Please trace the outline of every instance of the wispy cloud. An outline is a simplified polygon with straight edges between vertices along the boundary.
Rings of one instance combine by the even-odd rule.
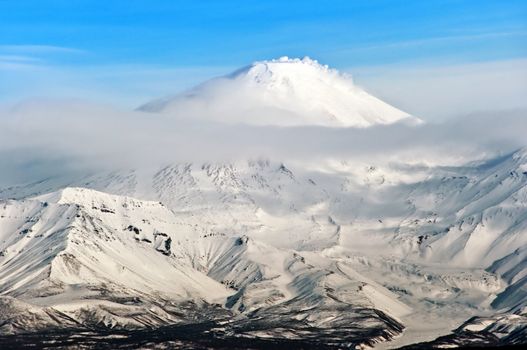
[[[382,43],[371,45],[356,46],[347,48],[339,48],[331,52],[337,52],[341,53],[348,52],[371,51],[376,50],[399,49],[426,45],[439,44],[480,40],[513,37],[527,37],[527,31],[508,31],[504,32],[490,32],[468,35],[453,35],[423,38],[411,40],[402,40]]]
[[[42,60],[36,57],[27,56],[19,55],[6,55],[0,54],[0,71],[19,71],[27,69],[32,69],[37,67],[42,61]]]
[[[44,69],[51,65],[53,65],[58,58],[65,56],[84,54],[87,52],[79,49],[48,45],[0,45],[0,70],[7,71],[11,71],[11,70],[19,72],[25,70]]]
[[[473,63],[451,64],[400,64],[373,66],[352,67],[347,70],[359,84],[365,86],[370,92],[410,113],[428,120],[442,120],[481,111],[498,110],[520,108],[527,108],[527,59],[513,59]]]
[[[22,53],[29,54],[82,54],[87,52],[81,49],[66,47],[57,46],[49,45],[0,45],[0,52]]]
[[[0,61],[9,62],[17,62],[30,63],[39,62],[42,60],[41,59],[29,56],[15,55],[4,55],[0,54]]]
[[[24,71],[32,74],[36,70],[47,70],[57,62],[61,57],[75,55],[85,54],[86,52],[80,49],[47,45],[0,45],[0,70],[3,74],[4,84],[9,84],[13,83],[11,79],[17,81],[27,79],[24,75]],[[14,73],[21,75],[11,77],[7,76]],[[0,82],[0,90],[2,87],[2,82]],[[29,79],[31,82],[33,79]]]
[[[55,64],[46,59],[42,59],[12,60],[7,57],[5,61],[0,58],[0,71],[3,76],[0,82],[0,104],[7,104],[34,97],[77,98],[97,101],[125,107],[132,109],[152,99],[174,94],[210,78],[232,71],[234,67],[212,66],[171,66],[136,64],[108,65],[104,64],[62,65]]]

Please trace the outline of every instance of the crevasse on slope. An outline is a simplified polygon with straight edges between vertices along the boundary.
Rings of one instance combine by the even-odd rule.
[[[31,304],[40,303],[83,323],[88,306],[96,309],[93,319],[115,325],[161,324],[181,320],[164,306],[152,312],[149,307],[155,300],[190,301],[202,306],[217,303],[237,316],[235,324],[248,336],[292,337],[308,334],[304,327],[313,327],[320,332],[336,329],[367,343],[389,339],[407,326],[406,334],[419,333],[404,341],[427,340],[454,329],[471,316],[510,312],[525,321],[525,273],[527,198],[527,153],[523,150],[488,162],[460,167],[436,168],[328,162],[314,169],[306,164],[287,165],[265,161],[228,164],[177,164],[157,170],[116,172],[78,179],[56,179],[2,191],[2,197],[24,196],[76,184],[101,190],[162,201],[167,206],[80,189],[69,189],[30,200],[5,202],[0,227],[3,255],[1,261],[2,294]],[[142,302],[124,313],[103,312],[104,308],[85,305],[85,298],[96,300],[95,305],[106,305],[110,298],[114,309],[134,299]],[[365,320],[355,331],[345,327],[358,319]],[[129,315],[141,309],[141,322]],[[439,329],[422,329],[427,324],[439,325]],[[152,266],[159,266],[161,273],[152,275]],[[255,328],[242,328],[251,323]]]
[[[403,120],[416,123],[418,119],[387,104],[354,85],[350,77],[308,58],[300,59],[291,59],[283,57],[277,60],[256,62],[229,75],[211,80],[177,96],[151,102],[141,107],[142,111],[157,112],[178,116],[226,122],[239,122],[248,124],[289,126],[296,125],[320,125],[336,127],[366,127],[379,124],[388,124]]]

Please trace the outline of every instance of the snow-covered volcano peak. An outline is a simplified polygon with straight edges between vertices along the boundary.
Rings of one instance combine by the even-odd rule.
[[[296,126],[315,125],[338,127],[367,127],[380,124],[389,124],[404,120],[416,122],[418,119],[376,98],[354,84],[350,76],[339,72],[308,57],[302,59],[282,57],[274,60],[259,61],[225,76],[208,81],[184,93],[171,98],[154,101],[140,108],[145,111],[165,113],[185,117],[197,118],[224,122],[263,125]]]
[[[242,79],[251,80],[257,83],[262,84],[277,82],[281,79],[289,79],[293,80],[304,79],[309,76],[316,79],[323,79],[331,76],[335,77],[341,75],[337,70],[329,68],[329,66],[320,64],[317,60],[314,60],[306,56],[302,59],[284,56],[277,59],[257,61],[250,65],[233,72],[229,77],[236,79]],[[350,76],[346,77],[351,80]]]

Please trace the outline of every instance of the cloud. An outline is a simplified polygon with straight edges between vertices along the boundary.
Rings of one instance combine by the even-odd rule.
[[[527,59],[513,59],[459,64],[400,64],[373,66],[355,66],[342,69],[352,75],[357,84],[381,99],[407,112],[426,120],[442,120],[479,111],[527,108]],[[0,103],[11,103],[33,97],[81,98],[113,104],[131,109],[155,98],[174,94],[210,78],[231,72],[236,67],[214,66],[177,66],[133,64],[107,65],[103,64],[58,64],[51,58],[19,53],[7,53],[0,50]]]
[[[82,54],[87,52],[81,49],[66,47],[57,46],[49,45],[0,45],[0,51],[17,53],[32,54],[40,55],[45,54]]]
[[[330,159],[372,162],[405,162],[433,166],[459,164],[506,153],[526,146],[527,114],[527,60],[523,59],[443,66],[400,66],[355,67],[351,71],[356,81],[387,102],[428,121],[426,125],[416,126],[395,125],[362,129],[336,129],[310,126],[282,128],[269,126],[263,127],[202,121],[190,109],[177,118],[116,108],[109,105],[136,107],[151,98],[174,93],[209,77],[232,71],[230,67],[171,67],[140,65],[96,66],[56,66],[29,54],[3,52],[0,56],[0,70],[3,76],[0,82],[0,95],[15,97],[36,95],[82,97],[104,102],[110,105],[82,102],[78,100],[34,100],[12,106],[0,105],[0,185],[34,181],[67,173],[84,173],[101,169],[153,167],[176,162],[209,162],[253,159],[263,157],[286,162],[322,163]],[[227,116],[219,115],[217,120],[225,120]]]
[[[367,67],[355,67],[349,69],[358,83],[365,86],[367,90],[390,103],[414,115],[421,117],[426,120],[442,120],[480,111],[527,108],[527,58],[475,63],[447,65],[394,65]]]
[[[132,64],[110,65],[75,65],[67,64],[57,65],[47,59],[41,59],[25,55],[25,60],[2,59],[0,53],[0,73],[3,77],[0,81],[0,103],[7,104],[15,103],[22,100],[35,97],[62,98],[79,98],[133,108],[152,99],[166,95],[173,94],[207,79],[232,71],[233,67],[205,67],[197,66],[175,67],[156,65]]]
[[[153,114],[121,110],[106,106],[90,104],[78,101],[34,101],[0,110],[0,161],[3,171],[1,180],[7,185],[19,181],[22,173],[24,180],[40,180],[44,176],[57,176],[67,172],[83,170],[158,167],[167,163],[186,162],[216,162],[255,159],[263,157],[278,161],[316,164],[329,160],[353,160],[371,162],[403,162],[433,166],[457,164],[505,153],[526,146],[527,111],[488,112],[446,122],[416,126],[398,125],[382,126],[365,129],[314,127],[260,127],[236,124],[227,124],[199,121],[189,116],[185,119]]]
[[[57,66],[63,60],[69,60],[73,56],[78,56],[83,55],[88,52],[79,49],[46,45],[0,45],[0,73],[2,77],[0,80],[0,102],[10,102],[36,95],[43,95],[56,96],[57,93],[68,91],[67,88],[61,89],[65,82],[66,72]]]
[[[41,58],[29,55],[21,54],[10,53],[10,52],[5,53],[0,48],[0,71],[9,71],[14,70],[19,71],[26,68],[32,68],[37,66],[43,63],[43,60]]]
[[[4,55],[0,54],[0,61],[9,62],[17,62],[28,63],[40,62],[41,60],[37,58],[29,56],[15,55]]]
[[[354,52],[393,49],[399,49],[425,45],[441,43],[464,42],[469,41],[513,37],[523,37],[527,36],[527,32],[523,31],[504,31],[502,32],[490,32],[467,35],[455,35],[431,37],[420,39],[395,41],[393,42],[388,42],[372,45],[359,46],[351,48],[343,48],[333,51],[335,52],[346,53]]]

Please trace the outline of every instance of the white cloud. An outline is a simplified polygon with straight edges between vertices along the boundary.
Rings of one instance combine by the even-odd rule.
[[[15,103],[28,98],[41,97],[86,99],[121,106],[132,109],[152,99],[176,93],[205,80],[231,71],[233,67],[172,67],[149,65],[138,65],[130,64],[126,65],[66,66],[57,66],[43,60],[24,61],[4,60],[0,59],[0,72],[2,76],[0,83],[0,103],[7,104]]]
[[[331,159],[355,159],[365,161],[396,161],[433,165],[450,165],[512,151],[526,146],[527,112],[523,111],[479,114],[443,123],[417,126],[394,125],[361,129],[338,129],[319,127],[260,127],[244,125],[230,125],[187,119],[176,119],[163,115],[134,112],[74,101],[35,101],[0,110],[0,159],[3,183],[19,181],[21,173],[37,180],[45,176],[58,175],[73,169],[128,168],[155,166],[175,162],[225,161],[265,157],[284,162],[316,162]]]
[[[425,45],[430,44],[444,43],[461,42],[490,39],[513,37],[523,37],[527,36],[527,31],[515,31],[493,32],[487,32],[469,35],[455,35],[431,37],[420,39],[387,42],[374,45],[369,45],[340,49],[331,52],[347,53],[365,51],[399,49]]]
[[[403,110],[427,120],[442,120],[479,111],[527,108],[527,59],[517,59],[450,65],[394,65],[353,67],[345,70],[353,75],[355,81],[373,94]],[[178,67],[147,65],[93,65],[61,66],[55,65],[35,55],[18,53],[3,53],[0,45],[0,70],[2,77],[0,84],[0,103],[10,103],[33,97],[83,98],[121,106],[132,109],[152,99],[174,94],[210,78],[231,72],[235,67]],[[15,46],[20,50],[34,51],[75,50],[66,48],[22,46]]]
[[[350,70],[358,84],[365,86],[370,92],[410,113],[428,120],[440,120],[482,111],[527,108],[527,59],[516,59],[477,63],[438,66],[440,65],[419,66],[399,65],[368,67],[356,67]]]
[[[77,54],[86,53],[86,51],[80,49],[74,48],[57,46],[49,45],[0,45],[0,51],[7,52],[19,53],[32,54]]]

